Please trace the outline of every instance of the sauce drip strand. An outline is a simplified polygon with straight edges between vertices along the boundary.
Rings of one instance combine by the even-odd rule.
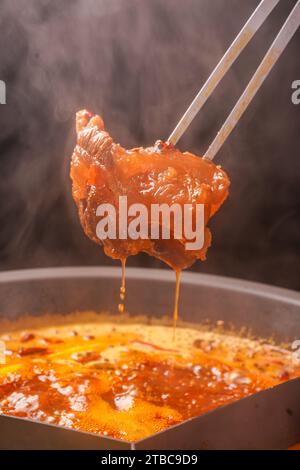
[[[118,306],[119,313],[124,313],[125,307],[126,286],[125,281],[126,259],[127,258],[124,258],[121,260],[122,272],[122,280],[120,290],[120,302]]]
[[[174,303],[173,320],[173,338],[175,341],[176,324],[177,326],[178,316],[178,307],[179,299],[180,285],[180,281],[181,271],[175,271],[176,276],[175,295]]]

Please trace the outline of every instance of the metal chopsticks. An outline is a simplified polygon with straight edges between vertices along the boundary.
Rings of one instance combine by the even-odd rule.
[[[256,32],[266,19],[280,0],[262,0],[254,12],[220,61],[183,116],[170,136],[168,140],[175,145],[225,74]],[[300,0],[298,0],[296,4],[261,63],[247,87],[210,146],[204,157],[208,159],[212,160],[235,126],[285,48],[299,26],[300,22]]]
[[[300,25],[300,0],[298,1],[267,52],[258,68],[238,101],[221,128],[205,154],[203,158],[212,160],[234,128],[252,100],[266,78]]]

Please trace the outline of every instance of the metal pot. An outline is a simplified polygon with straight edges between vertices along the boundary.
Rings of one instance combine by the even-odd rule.
[[[182,423],[138,442],[132,443],[14,417],[0,415],[0,449],[267,449],[285,448],[300,441],[300,379],[294,379]],[[180,300],[180,317],[187,322],[198,324],[208,319],[211,323],[221,320],[237,329],[247,327],[254,335],[267,338],[272,336],[275,340],[289,342],[300,338],[300,294],[287,290],[249,282],[209,275],[194,274],[185,272],[182,277]],[[117,319],[117,306],[120,283],[120,268],[55,268],[4,272],[0,274],[0,318],[15,319],[25,314],[40,315],[51,313],[67,314],[76,311],[108,311]],[[172,312],[175,283],[175,277],[172,272],[165,270],[127,269],[126,276],[127,295],[126,306],[131,315],[141,314],[158,317]]]

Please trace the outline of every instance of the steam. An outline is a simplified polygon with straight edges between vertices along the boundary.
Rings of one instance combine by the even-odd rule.
[[[124,146],[150,145],[159,138],[166,138],[217,62],[259,1],[221,0],[71,0],[67,1],[43,0],[1,0],[0,24],[1,48],[0,79],[6,83],[7,104],[0,107],[1,178],[0,183],[1,207],[0,259],[3,267],[25,267],[39,265],[109,263],[100,250],[85,238],[80,228],[76,211],[70,196],[69,160],[75,140],[74,117],[76,111],[84,107],[101,114],[111,135]],[[271,179],[281,192],[281,199],[290,209],[290,197],[281,183],[283,175],[279,173],[281,157],[296,132],[296,126],[289,116],[297,111],[290,104],[290,83],[298,78],[295,66],[296,49],[293,41],[290,50],[281,61],[217,159],[227,169],[233,180],[231,201],[227,202],[222,214],[211,224],[215,241],[207,263],[200,268],[226,274],[249,276],[244,268],[228,268],[235,262],[237,246],[242,250],[246,239],[253,250],[262,250],[261,244],[269,245],[265,233],[275,234],[278,218],[275,212],[265,226],[261,221],[273,203],[272,188],[267,186]],[[251,75],[283,19],[295,2],[287,0],[276,11],[251,44],[191,126],[178,147],[200,154],[204,152]],[[288,170],[284,175],[294,193],[299,182],[293,172]],[[142,258],[129,263],[158,264],[153,260]],[[251,276],[257,272],[254,266]]]

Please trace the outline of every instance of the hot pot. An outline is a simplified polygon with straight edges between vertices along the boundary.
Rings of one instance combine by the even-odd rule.
[[[7,449],[284,449],[300,441],[300,378],[292,380],[184,422],[140,441],[132,443],[24,419],[0,415],[0,449]],[[300,339],[300,293],[255,283],[222,277],[184,272],[182,279],[180,305],[181,318],[188,323],[198,324],[208,320],[212,323],[222,320],[226,325],[238,330],[246,327],[255,336],[267,338],[272,337],[277,341],[291,343],[296,339]],[[120,282],[120,268],[71,267],[2,272],[0,276],[0,318],[14,320],[25,314],[36,316],[52,313],[59,313],[66,315],[71,312],[92,310],[109,312],[118,321],[117,305]],[[167,314],[171,316],[174,292],[174,274],[167,270],[129,269],[126,274],[127,293],[126,307],[131,316],[144,314],[150,322],[150,317],[161,317]]]

